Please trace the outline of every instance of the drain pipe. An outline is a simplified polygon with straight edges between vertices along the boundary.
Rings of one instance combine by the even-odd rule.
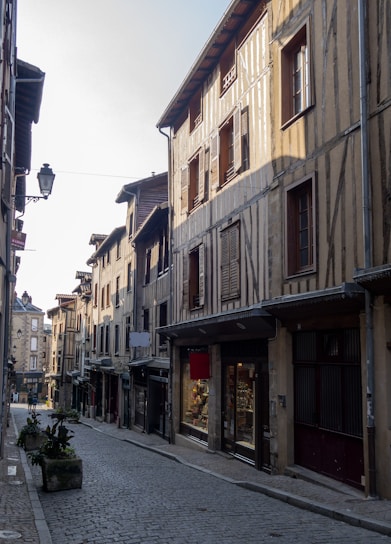
[[[373,266],[372,257],[372,229],[371,212],[372,208],[369,165],[368,134],[368,107],[366,53],[367,52],[366,25],[367,19],[366,0],[358,0],[358,26],[359,48],[360,94],[361,153],[362,182],[363,216],[364,258],[364,266],[366,270]],[[375,438],[375,402],[374,379],[374,349],[373,326],[373,297],[369,291],[365,289],[366,342],[367,397],[366,395],[367,413],[368,471],[369,480],[368,491],[370,497],[377,497],[376,487]]]
[[[170,135],[165,133],[159,125],[157,127],[160,133],[167,138],[168,160],[168,219],[169,241],[169,254],[168,258],[169,280],[169,291],[170,293],[168,309],[168,323],[172,325],[173,319],[173,268],[172,264],[173,256],[173,234],[172,222],[173,204],[171,176],[171,140]],[[169,424],[169,443],[175,443],[174,437],[175,435],[173,425],[173,343],[171,338],[169,338],[170,348],[169,392],[169,412],[168,416]]]

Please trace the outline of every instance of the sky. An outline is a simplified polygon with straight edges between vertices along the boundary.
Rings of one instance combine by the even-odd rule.
[[[109,235],[116,227],[126,224],[126,203],[116,204],[115,200],[123,185],[167,170],[167,139],[157,130],[156,125],[229,5],[229,0],[73,0],[18,0],[17,25],[17,57],[37,67],[46,74],[39,122],[32,125],[32,149],[31,172],[27,178],[27,195],[39,195],[37,174],[43,163],[49,163],[56,176],[52,193],[48,200],[28,203],[22,219],[27,236],[25,250],[17,252],[21,259],[15,290],[20,298],[25,289],[32,298],[32,303],[44,311],[57,306],[56,294],[70,294],[77,287],[76,272],[90,270],[86,263],[96,248],[88,244],[92,233]]]

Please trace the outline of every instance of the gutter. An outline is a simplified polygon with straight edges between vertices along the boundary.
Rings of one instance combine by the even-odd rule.
[[[373,249],[372,245],[371,200],[370,173],[369,174],[368,126],[367,68],[366,63],[367,42],[366,27],[367,19],[366,0],[358,0],[358,22],[359,56],[360,98],[361,149],[362,187],[363,209],[364,264],[365,269],[370,269],[372,265],[372,259]],[[367,389],[366,395],[367,403],[367,420],[368,490],[369,497],[377,497],[376,486],[375,437],[375,401],[374,378],[374,346],[373,323],[373,296],[369,290],[365,290],[366,342],[366,355]]]

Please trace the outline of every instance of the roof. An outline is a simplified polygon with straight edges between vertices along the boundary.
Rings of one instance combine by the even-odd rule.
[[[21,168],[27,171],[31,170],[31,124],[38,122],[39,118],[45,75],[40,69],[17,58],[17,69],[15,101],[15,164],[16,168]]]
[[[36,306],[29,302],[25,305],[22,302],[21,298],[15,297],[13,304],[12,309],[13,312],[42,313],[44,313],[42,309]]]
[[[115,202],[117,203],[128,202],[132,198],[134,198],[136,194],[135,189],[139,190],[141,188],[145,189],[145,186],[152,185],[163,182],[167,180],[168,172],[162,172],[164,173],[155,174],[147,178],[144,178],[137,181],[123,186],[117,196]]]
[[[133,237],[133,242],[150,237],[153,232],[156,232],[156,227],[162,224],[162,219],[168,216],[168,201],[155,207],[136,232]]]
[[[87,261],[87,265],[93,265],[98,257],[106,253],[111,246],[115,243],[122,238],[122,237],[126,232],[126,226],[121,226],[116,228],[108,235],[101,241],[96,250]]]
[[[162,115],[157,124],[157,128],[169,127],[173,126],[176,120],[187,106],[191,98],[200,87],[217,65],[222,54],[235,35],[237,31],[248,18],[251,12],[256,8],[264,9],[265,3],[258,0],[233,0],[223,15],[220,21],[216,27],[176,93]]]

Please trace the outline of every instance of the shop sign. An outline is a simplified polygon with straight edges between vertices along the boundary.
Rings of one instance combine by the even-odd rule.
[[[25,250],[26,233],[21,232],[14,230],[12,230],[11,241],[11,246],[13,250]]]
[[[209,353],[190,352],[189,356],[190,368],[190,377],[192,380],[207,379],[211,378],[210,377]]]

